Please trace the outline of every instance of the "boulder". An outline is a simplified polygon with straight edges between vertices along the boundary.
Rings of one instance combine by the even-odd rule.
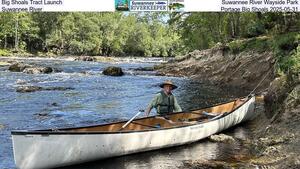
[[[32,66],[22,63],[15,63],[11,65],[10,65],[8,70],[12,72],[22,72],[25,70],[23,69],[29,68]]]
[[[46,88],[42,88],[42,90],[46,90],[59,91],[73,90],[76,88],[68,87],[44,87]]]
[[[19,86],[18,88],[17,86],[16,92],[22,93],[26,93],[40,91],[59,91],[74,90],[74,88],[68,87],[48,87],[32,86]]]
[[[17,79],[15,83],[18,85],[23,85],[27,83],[27,81],[25,81],[27,80]]]
[[[96,57],[91,56],[79,56],[75,58],[75,61],[91,61],[94,62],[98,60],[95,58]]]
[[[49,114],[50,113],[40,112],[42,113],[38,113],[34,114],[34,115],[42,117],[48,116]]]
[[[123,73],[122,68],[113,66],[111,66],[106,68],[105,68],[103,72],[104,75],[113,76],[120,76],[124,75],[124,71]]]
[[[37,119],[42,120],[49,118],[49,113],[47,112],[42,112],[38,113],[34,114],[34,115]]]
[[[25,93],[38,91],[42,90],[42,87],[36,86],[19,86],[21,87],[17,87],[16,92]]]
[[[31,65],[29,65],[22,63],[15,63],[11,65],[10,66],[8,70],[12,72],[21,72],[29,74],[48,74],[54,72],[54,69],[50,67],[46,67],[40,66],[35,67]]]
[[[217,135],[213,135],[209,137],[210,140],[214,142],[218,142],[231,143],[235,141],[235,139],[231,136],[223,134],[219,134]]]
[[[139,67],[132,70],[136,71],[154,71],[154,67]]]
[[[48,74],[54,72],[53,68],[49,67],[34,67],[32,68],[25,68],[23,71],[23,73],[32,74]]]
[[[59,104],[55,102],[54,102],[49,105],[54,106],[56,107],[60,105]]]

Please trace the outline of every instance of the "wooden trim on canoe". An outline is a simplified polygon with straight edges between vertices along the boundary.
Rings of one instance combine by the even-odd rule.
[[[133,121],[131,123],[140,125],[151,128],[158,128],[158,127],[150,125],[148,125],[140,123]]]
[[[53,135],[51,134],[58,135],[67,135],[90,134],[117,134],[126,133],[143,132],[156,131],[173,129],[185,127],[189,127],[195,125],[203,124],[212,121],[217,120],[226,116],[230,114],[239,108],[246,103],[252,98],[251,97],[247,97],[239,99],[238,99],[231,101],[226,102],[222,104],[222,103],[213,106],[200,109],[191,111],[191,112],[184,112],[172,113],[172,114],[167,116],[167,117],[184,116],[190,114],[188,115],[194,114],[192,112],[198,111],[202,111],[205,109],[213,109],[213,108],[221,105],[225,105],[231,103],[233,103],[231,111],[228,111],[223,115],[218,118],[216,118],[212,120],[207,120],[195,123],[184,123],[173,125],[167,123],[166,122],[167,126],[163,126],[160,128],[153,128],[149,129],[149,127],[143,126],[136,124],[132,124],[128,125],[129,129],[125,129],[121,131],[118,131],[119,128],[115,130],[108,131],[98,130],[91,130],[91,128],[105,127],[110,126],[117,125],[122,125],[127,122],[125,121],[117,122],[113,123],[98,125],[82,127],[70,128],[64,128],[53,130],[50,129],[46,130],[21,130],[11,131],[12,136],[13,135]],[[156,119],[157,116],[149,116],[151,117],[146,117],[138,119],[134,121],[151,120]],[[137,127],[135,126],[140,126],[138,130],[132,130],[132,128]],[[239,101],[239,104],[233,104]],[[243,100],[245,101],[240,101]],[[149,124],[144,124],[147,125]]]

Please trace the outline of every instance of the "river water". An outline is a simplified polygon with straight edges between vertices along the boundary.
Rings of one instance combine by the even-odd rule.
[[[53,67],[61,71],[56,73],[36,75],[12,72],[7,71],[7,67],[0,67],[0,169],[8,169],[15,168],[12,149],[10,131],[20,129],[39,129],[93,125],[127,119],[133,116],[140,109],[144,109],[156,93],[160,91],[158,84],[167,79],[171,79],[180,87],[173,92],[184,111],[187,110],[202,107],[245,95],[245,92],[217,87],[186,78],[155,76],[153,72],[136,72],[132,70],[134,68],[152,66],[156,63],[152,60],[111,63],[85,62],[64,60],[60,59],[17,59],[20,61],[31,64]],[[185,160],[208,159],[227,159],[236,155],[236,152],[240,152],[240,145],[230,145],[219,143],[214,143],[204,140],[200,142],[184,146],[115,158],[69,167],[70,168],[122,168],[126,169],[139,168],[178,168]],[[16,87],[27,85],[46,87],[72,87],[74,90],[58,91],[40,91],[28,93],[20,93],[16,92]],[[111,65],[120,66],[125,70],[125,76],[119,77],[104,76],[101,73],[104,68]],[[228,131],[229,135],[234,135],[238,137],[248,137],[249,133],[247,127],[239,126]],[[0,61],[5,61],[8,59],[0,59]]]

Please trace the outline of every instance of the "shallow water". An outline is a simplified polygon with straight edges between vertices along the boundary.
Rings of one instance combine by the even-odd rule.
[[[140,72],[139,75],[134,75],[131,69],[143,66],[153,66],[153,62],[120,63],[114,65],[122,67],[125,71],[127,75],[120,77],[113,77],[101,75],[101,71],[106,67],[114,64],[109,63],[79,62],[63,60],[35,59],[31,60],[21,60],[27,63],[54,67],[62,72],[58,73],[34,75],[6,71],[7,67],[0,67],[0,169],[15,168],[10,133],[11,130],[22,129],[39,129],[90,125],[128,119],[134,115],[140,109],[144,109],[155,94],[160,90],[158,84],[167,79],[171,79],[180,87],[174,91],[179,103],[184,110],[194,109],[217,103],[245,95],[245,92],[235,90],[225,89],[203,84],[197,81],[193,81],[187,78],[164,77],[160,76],[153,76],[154,72]],[[204,140],[198,143],[169,149],[149,152],[135,155],[127,156],[76,166],[76,168],[178,168],[183,161],[201,158],[207,159],[224,158],[230,157],[238,146],[230,146],[222,144],[208,142]],[[19,82],[29,85],[47,87],[71,87],[75,90],[59,91],[41,91],[29,93],[16,93],[16,87],[24,85]],[[248,133],[246,127],[240,127],[230,130],[229,134]],[[243,134],[243,137],[247,137],[247,134]]]

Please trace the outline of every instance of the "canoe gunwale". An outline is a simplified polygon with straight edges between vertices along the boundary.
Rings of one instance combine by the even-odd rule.
[[[236,99],[224,102],[219,103],[211,106],[207,106],[202,108],[193,109],[186,112],[185,111],[173,113],[173,114],[188,113],[198,110],[209,108],[217,106],[235,101],[239,99],[246,99],[242,104],[236,107],[229,112],[223,115],[218,118],[212,119],[208,121],[198,122],[194,124],[190,124],[175,126],[163,128],[153,128],[140,130],[116,131],[63,131],[66,130],[70,130],[84,128],[89,128],[111,124],[116,124],[124,122],[128,122],[126,121],[122,121],[97,125],[79,127],[67,128],[48,129],[44,130],[13,130],[11,131],[11,135],[83,135],[104,134],[115,134],[144,132],[155,131],[165,130],[176,129],[185,127],[189,127],[197,125],[203,124],[217,120],[218,120],[227,116],[231,114],[237,110],[245,104],[250,101],[252,97],[256,97],[254,96],[246,96],[244,97],[236,98]],[[157,117],[159,115],[153,115],[155,116],[144,117],[138,119],[144,119]]]

